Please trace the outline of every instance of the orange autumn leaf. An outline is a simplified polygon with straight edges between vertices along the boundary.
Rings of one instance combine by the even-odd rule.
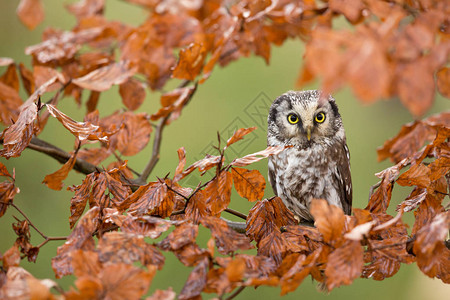
[[[234,185],[236,189],[240,196],[245,198],[252,202],[263,199],[266,184],[264,178],[258,170],[250,170],[239,168],[232,168],[231,171],[233,178]]]
[[[44,13],[43,6],[40,0],[21,0],[21,1],[17,9],[17,14],[22,23],[26,26],[31,30],[38,26],[42,22],[44,18]]]

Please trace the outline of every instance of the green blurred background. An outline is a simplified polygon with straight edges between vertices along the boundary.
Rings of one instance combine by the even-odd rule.
[[[151,176],[151,180],[175,170],[178,160],[176,150],[180,147],[185,146],[188,165],[201,157],[206,153],[215,154],[210,147],[217,142],[217,132],[221,133],[225,141],[236,127],[258,126],[257,130],[228,151],[228,159],[265,149],[266,129],[265,118],[271,101],[284,92],[295,88],[295,82],[302,63],[303,45],[299,40],[286,42],[282,47],[273,47],[270,66],[265,65],[263,59],[256,57],[244,58],[223,68],[216,68],[209,80],[199,87],[196,95],[182,113],[182,117],[166,128],[163,138],[160,161]],[[411,122],[413,118],[397,99],[381,101],[369,106],[362,104],[356,100],[348,88],[335,94],[345,125],[351,157],[355,207],[365,208],[370,186],[378,181],[373,174],[389,166],[389,162],[377,163],[376,148],[396,134],[404,123]],[[51,158],[27,149],[21,157],[9,160],[1,159],[11,172],[15,167],[17,185],[21,191],[14,201],[44,233],[50,236],[68,235],[70,231],[68,222],[71,192],[51,190],[41,183],[44,176],[57,170],[61,166]],[[414,265],[402,265],[398,274],[381,282],[358,278],[352,285],[335,289],[328,295],[318,291],[315,284],[308,277],[295,292],[286,295],[284,299],[306,298],[311,299],[360,299],[446,299],[450,293],[450,286],[443,284],[440,280],[427,278]],[[29,31],[20,23],[15,14],[18,1],[0,0],[0,57],[9,57],[30,67],[30,58],[24,54],[25,47],[40,42],[42,31],[48,26],[69,30],[75,23],[75,19],[65,11],[64,5],[73,1],[44,0],[46,19],[33,31]],[[191,269],[183,266],[169,252],[164,270],[158,273],[152,283],[151,291],[172,286],[176,292],[180,291]],[[106,17],[135,25],[145,20],[146,12],[137,7],[118,0],[109,0],[106,7]],[[42,248],[36,263],[22,262],[22,266],[39,278],[55,278],[51,266],[51,260],[61,242],[51,242]],[[68,151],[72,150],[74,137],[52,118],[40,137]],[[14,243],[15,237],[11,225],[14,221],[13,216],[22,217],[13,209],[9,209],[5,216],[0,219],[0,252],[4,252]],[[99,109],[102,116],[107,115],[123,106],[116,87],[101,95]],[[273,299],[279,297],[279,288],[258,287],[245,289],[238,299]],[[80,121],[85,112],[85,106],[78,107],[70,97],[62,101],[58,108]],[[142,170],[149,157],[151,148],[147,147],[144,151],[129,160],[129,165],[136,170]],[[159,93],[147,93],[146,103],[138,110],[154,113],[159,107]],[[230,207],[245,213],[254,205],[234,195]],[[448,100],[436,95],[435,103],[427,116],[450,108]],[[392,207],[404,199],[408,191],[396,187],[393,194]],[[73,172],[64,183],[68,186],[80,184],[83,176]],[[263,175],[267,174],[267,161],[264,160],[250,167],[260,171]],[[69,276],[57,281],[67,290],[75,278]],[[196,174],[184,181],[184,185],[196,185],[201,178]],[[37,244],[42,242],[42,238],[32,229],[32,243]],[[176,86],[177,82],[170,82],[164,89],[169,90]],[[405,216],[405,221],[412,225],[413,217]],[[273,195],[269,187],[266,192],[266,198]],[[307,87],[307,89],[317,88],[317,83]],[[206,300],[213,295],[205,295]]]

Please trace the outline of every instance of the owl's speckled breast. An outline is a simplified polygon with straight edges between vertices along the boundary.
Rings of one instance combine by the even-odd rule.
[[[286,149],[278,155],[269,158],[269,179],[276,193],[283,201],[288,208],[294,211],[295,214],[306,220],[312,221],[314,219],[309,212],[309,206],[312,199],[325,199],[330,203],[342,208],[338,187],[333,179],[337,177],[337,167],[335,162],[329,158],[334,157],[333,152],[337,152],[335,149],[318,144],[313,144],[310,148],[302,149],[294,147]]]

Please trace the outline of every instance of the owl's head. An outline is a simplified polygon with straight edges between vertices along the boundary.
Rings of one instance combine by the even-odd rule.
[[[332,138],[345,140],[345,135],[340,114],[337,106],[333,97],[321,97],[321,92],[316,90],[310,90],[306,91],[290,91],[278,97],[271,106],[268,117],[268,145],[292,145],[302,147],[308,147],[315,143],[325,143]]]

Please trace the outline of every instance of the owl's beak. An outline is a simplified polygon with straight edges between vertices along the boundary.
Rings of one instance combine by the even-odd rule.
[[[306,132],[308,141],[310,141],[311,137],[311,134],[312,128],[308,126],[307,128],[306,126]]]

